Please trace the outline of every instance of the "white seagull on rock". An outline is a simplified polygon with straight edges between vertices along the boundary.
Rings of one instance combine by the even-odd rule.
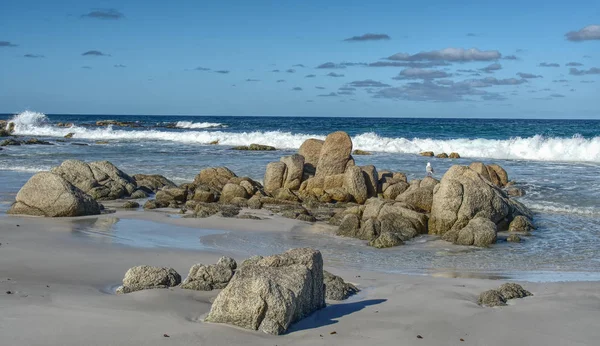
[[[432,176],[434,172],[434,170],[430,163],[431,162],[428,162],[426,168],[427,176]]]

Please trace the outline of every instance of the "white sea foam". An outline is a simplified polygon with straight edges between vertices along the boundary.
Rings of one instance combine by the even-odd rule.
[[[546,137],[539,135],[526,138],[517,137],[505,140],[463,138],[446,140],[423,138],[394,138],[382,137],[374,133],[365,133],[353,137],[354,148],[378,152],[417,154],[422,151],[447,152],[457,152],[464,157],[545,161],[600,162],[600,137],[588,138],[577,136],[570,138]],[[90,129],[76,126],[69,128],[58,128],[47,124],[47,119],[43,114],[26,111],[15,116],[11,121],[15,122],[15,130],[16,134],[55,137],[62,137],[69,133],[74,133],[73,138],[95,140],[119,140],[132,141],[155,140],[203,144],[218,140],[220,145],[248,145],[254,143],[269,145],[285,149],[297,149],[308,138],[324,139],[323,135],[303,134],[294,134],[290,132],[272,131],[263,132],[259,131],[237,133],[222,131],[191,131],[179,132],[152,130],[129,130],[115,129],[111,127]]]
[[[212,128],[223,128],[227,127],[227,125],[220,123],[200,122],[198,123],[186,121],[178,121],[175,126],[178,128],[189,129],[193,129]]]
[[[0,171],[6,171],[25,172],[36,173],[42,171],[46,171],[50,170],[51,167],[47,166],[27,166],[11,165],[13,164],[8,165],[0,164]]]

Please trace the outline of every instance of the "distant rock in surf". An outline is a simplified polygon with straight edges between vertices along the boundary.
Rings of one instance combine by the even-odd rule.
[[[420,152],[420,154],[421,156],[432,157],[434,156],[434,152],[430,151],[423,151],[425,152]]]
[[[272,151],[276,150],[276,148],[272,146],[257,144],[251,144],[248,146],[236,146],[231,148],[231,150],[237,150],[246,151],[244,150],[253,151]]]

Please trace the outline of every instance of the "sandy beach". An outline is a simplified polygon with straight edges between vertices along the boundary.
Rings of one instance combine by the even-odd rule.
[[[215,263],[220,256],[233,254],[165,248],[136,248],[108,242],[92,242],[76,237],[68,219],[50,219],[3,216],[0,220],[0,309],[0,340],[6,345],[162,345],[170,343],[178,345],[229,345],[234,344],[257,345],[363,345],[367,343],[382,345],[595,345],[600,335],[596,325],[600,310],[600,287],[598,282],[541,283],[520,283],[535,296],[509,301],[509,306],[498,308],[485,308],[476,304],[478,294],[485,290],[495,288],[506,281],[495,280],[398,275],[331,267],[324,258],[326,268],[362,289],[360,293],[343,302],[328,302],[328,307],[295,324],[284,336],[273,336],[224,325],[202,322],[219,290],[201,292],[176,288],[147,290],[119,296],[112,293],[129,267],[142,264],[174,267],[184,278],[193,263]],[[115,217],[159,222],[166,228],[181,225],[230,230],[234,232],[288,232],[296,227],[314,227],[307,223],[285,219],[258,221],[236,220],[213,217],[206,219],[174,219],[158,213],[119,212],[98,217],[98,221],[110,222]]]

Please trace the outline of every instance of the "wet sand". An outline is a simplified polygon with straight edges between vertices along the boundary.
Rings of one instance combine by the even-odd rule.
[[[147,290],[119,296],[110,293],[119,284],[127,268],[142,264],[174,267],[184,278],[193,263],[215,263],[221,255],[232,255],[239,261],[238,253],[205,249],[177,249],[165,247],[134,247],[102,237],[102,241],[89,241],[90,234],[80,238],[72,220],[1,216],[0,224],[0,343],[8,345],[173,345],[363,345],[367,343],[378,345],[594,345],[600,337],[597,321],[600,316],[600,282],[522,283],[535,296],[509,301],[509,306],[498,308],[483,308],[476,304],[478,294],[485,290],[498,287],[504,280],[441,277],[455,275],[414,276],[350,269],[325,263],[326,268],[362,288],[360,293],[343,302],[329,302],[328,307],[295,324],[285,336],[273,336],[224,325],[202,323],[212,301],[219,291],[201,292],[178,289]],[[143,227],[143,222],[159,220],[166,229],[195,226],[199,232],[225,230],[235,232],[286,232],[311,226],[305,223],[279,218],[262,221],[214,218],[204,219],[178,219],[154,213],[132,211],[86,219],[110,225],[114,218],[132,220],[131,228],[137,224]]]

